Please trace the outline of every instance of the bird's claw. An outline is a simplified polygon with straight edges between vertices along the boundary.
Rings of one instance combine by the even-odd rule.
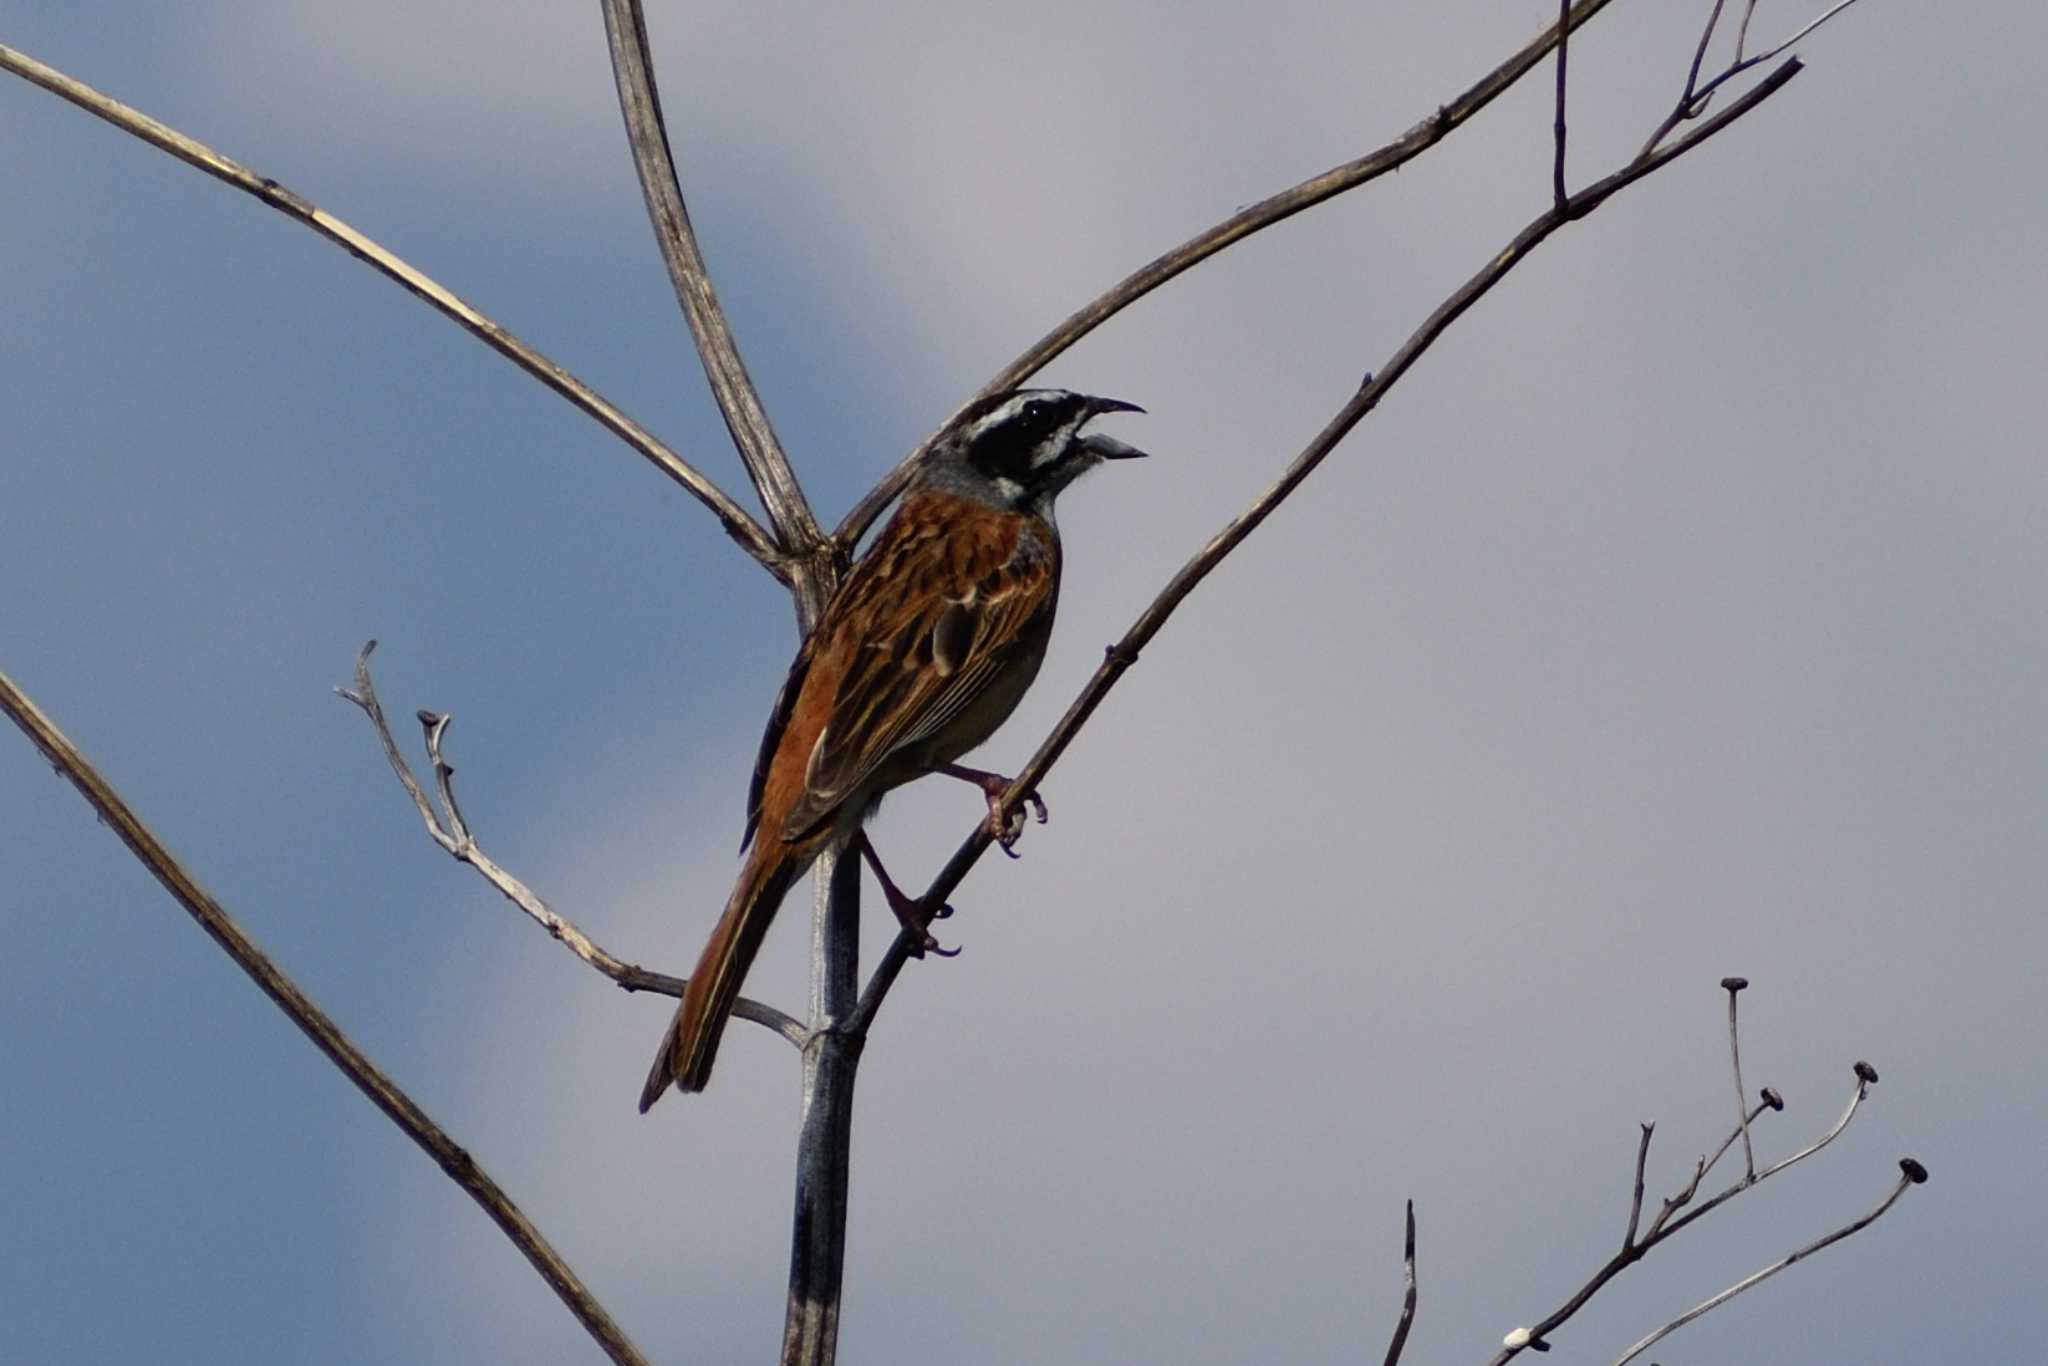
[[[1048,821],[1048,809],[1036,789],[1024,792],[1017,807],[1005,813],[1002,807],[1001,792],[991,791],[988,797],[989,808],[988,827],[991,836],[1007,856],[1013,859],[1019,858],[1013,847],[1021,838],[1025,825],[1025,811],[1028,806],[1036,823],[1043,825]]]

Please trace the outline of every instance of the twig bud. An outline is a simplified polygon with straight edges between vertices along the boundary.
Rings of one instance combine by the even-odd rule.
[[[1720,984],[1723,989],[1731,993],[1738,993],[1751,985],[1746,977],[1736,976],[1729,976],[1722,979]]]
[[[1859,1060],[1854,1063],[1853,1068],[1855,1074],[1864,1084],[1875,1085],[1878,1081],[1878,1074],[1875,1068],[1866,1061]]]
[[[1773,1088],[1767,1086],[1762,1089],[1761,1098],[1766,1106],[1775,1112],[1782,1112],[1786,1105],[1781,1095]]]
[[[1928,1178],[1928,1171],[1918,1160],[1911,1157],[1901,1158],[1899,1165],[1902,1172],[1908,1180],[1917,1185],[1925,1182]]]

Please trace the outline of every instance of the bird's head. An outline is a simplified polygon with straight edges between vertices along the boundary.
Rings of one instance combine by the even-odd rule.
[[[1101,433],[1082,434],[1082,428],[1095,417],[1108,413],[1144,411],[1135,404],[1056,389],[1018,389],[990,396],[966,411],[940,442],[920,480],[928,486],[992,502],[1007,509],[1050,517],[1055,496],[1074,480],[1103,461],[1141,457],[1146,453]]]

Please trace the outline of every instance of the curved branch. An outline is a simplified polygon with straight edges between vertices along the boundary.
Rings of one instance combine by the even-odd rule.
[[[497,1183],[351,1041],[249,937],[142,822],[61,731],[4,673],[0,673],[0,706],[195,921],[351,1081],[466,1192],[503,1231],[614,1362],[644,1366],[644,1358],[575,1273]]]
[[[1068,317],[999,372],[884,477],[842,520],[833,538],[848,553],[898,492],[937,438],[976,399],[1017,386],[1120,311],[1187,270],[1232,245],[1287,218],[1393,171],[1446,138],[1539,64],[1566,31],[1555,24],[1433,114],[1382,147],[1249,206],[1152,261]],[[1611,0],[1578,0],[1565,15],[1571,31],[1593,18]]]
[[[1873,1209],[1852,1222],[1793,1252],[1709,1298],[1638,1341],[1617,1358],[1612,1366],[1624,1366],[1663,1338],[1793,1264],[1861,1230],[1886,1213],[1910,1186],[1927,1181],[1927,1169],[1910,1156],[1900,1161],[1901,1176],[1890,1193]]]
[[[611,431],[710,510],[733,540],[784,582],[789,580],[784,555],[760,525],[716,485],[584,382],[429,277],[338,218],[322,210],[273,179],[258,174],[230,158],[112,98],[12,48],[0,44],[0,68],[15,73],[123,131],[253,197],[340,246],[440,312]]]
[[[1723,111],[1677,142],[1645,155],[1542,213],[1450,296],[1398,347],[1378,375],[1367,375],[1362,385],[1266,491],[1181,567],[1118,642],[1107,649],[1104,660],[1001,799],[1001,811],[1012,811],[1042,780],[1105,696],[1188,595],[1314,471],[1448,327],[1556,230],[1592,212],[1613,195],[1707,140],[1775,94],[1803,68],[1793,57]],[[905,931],[898,934],[878,965],[847,1028],[864,1032],[906,961],[921,954],[919,940]],[[921,900],[928,906],[941,906],[992,843],[988,820],[982,820],[942,869]]]
[[[689,220],[667,136],[653,73],[641,0],[601,0],[615,80],[631,151],[658,245],[695,342],[704,371],[735,445],[783,547],[795,556],[808,553],[824,539],[745,366],[715,292]]]
[[[687,981],[625,962],[604,949],[480,849],[455,801],[452,785],[453,765],[445,760],[441,745],[452,718],[443,712],[419,711],[441,810],[437,811],[397,745],[387,722],[368,669],[368,659],[377,643],[368,641],[356,657],[354,688],[336,688],[337,694],[363,711],[373,724],[389,764],[415,804],[430,837],[453,858],[474,868],[485,880],[579,958],[629,992],[644,991],[680,998]],[[764,1003],[741,997],[733,1009],[735,1017],[764,1025],[800,1049],[810,1040],[811,1030],[795,1018]]]

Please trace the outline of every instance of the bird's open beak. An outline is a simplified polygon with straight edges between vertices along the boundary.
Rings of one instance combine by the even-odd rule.
[[[1103,460],[1145,458],[1147,453],[1128,444],[1099,433],[1090,433],[1080,438],[1078,444],[1085,450]]]
[[[1128,444],[1099,433],[1091,433],[1080,437],[1078,444],[1100,459],[1108,460],[1144,458],[1147,453]],[[1089,417],[1113,413],[1144,413],[1144,409],[1133,403],[1110,398],[1093,397],[1088,400]]]

